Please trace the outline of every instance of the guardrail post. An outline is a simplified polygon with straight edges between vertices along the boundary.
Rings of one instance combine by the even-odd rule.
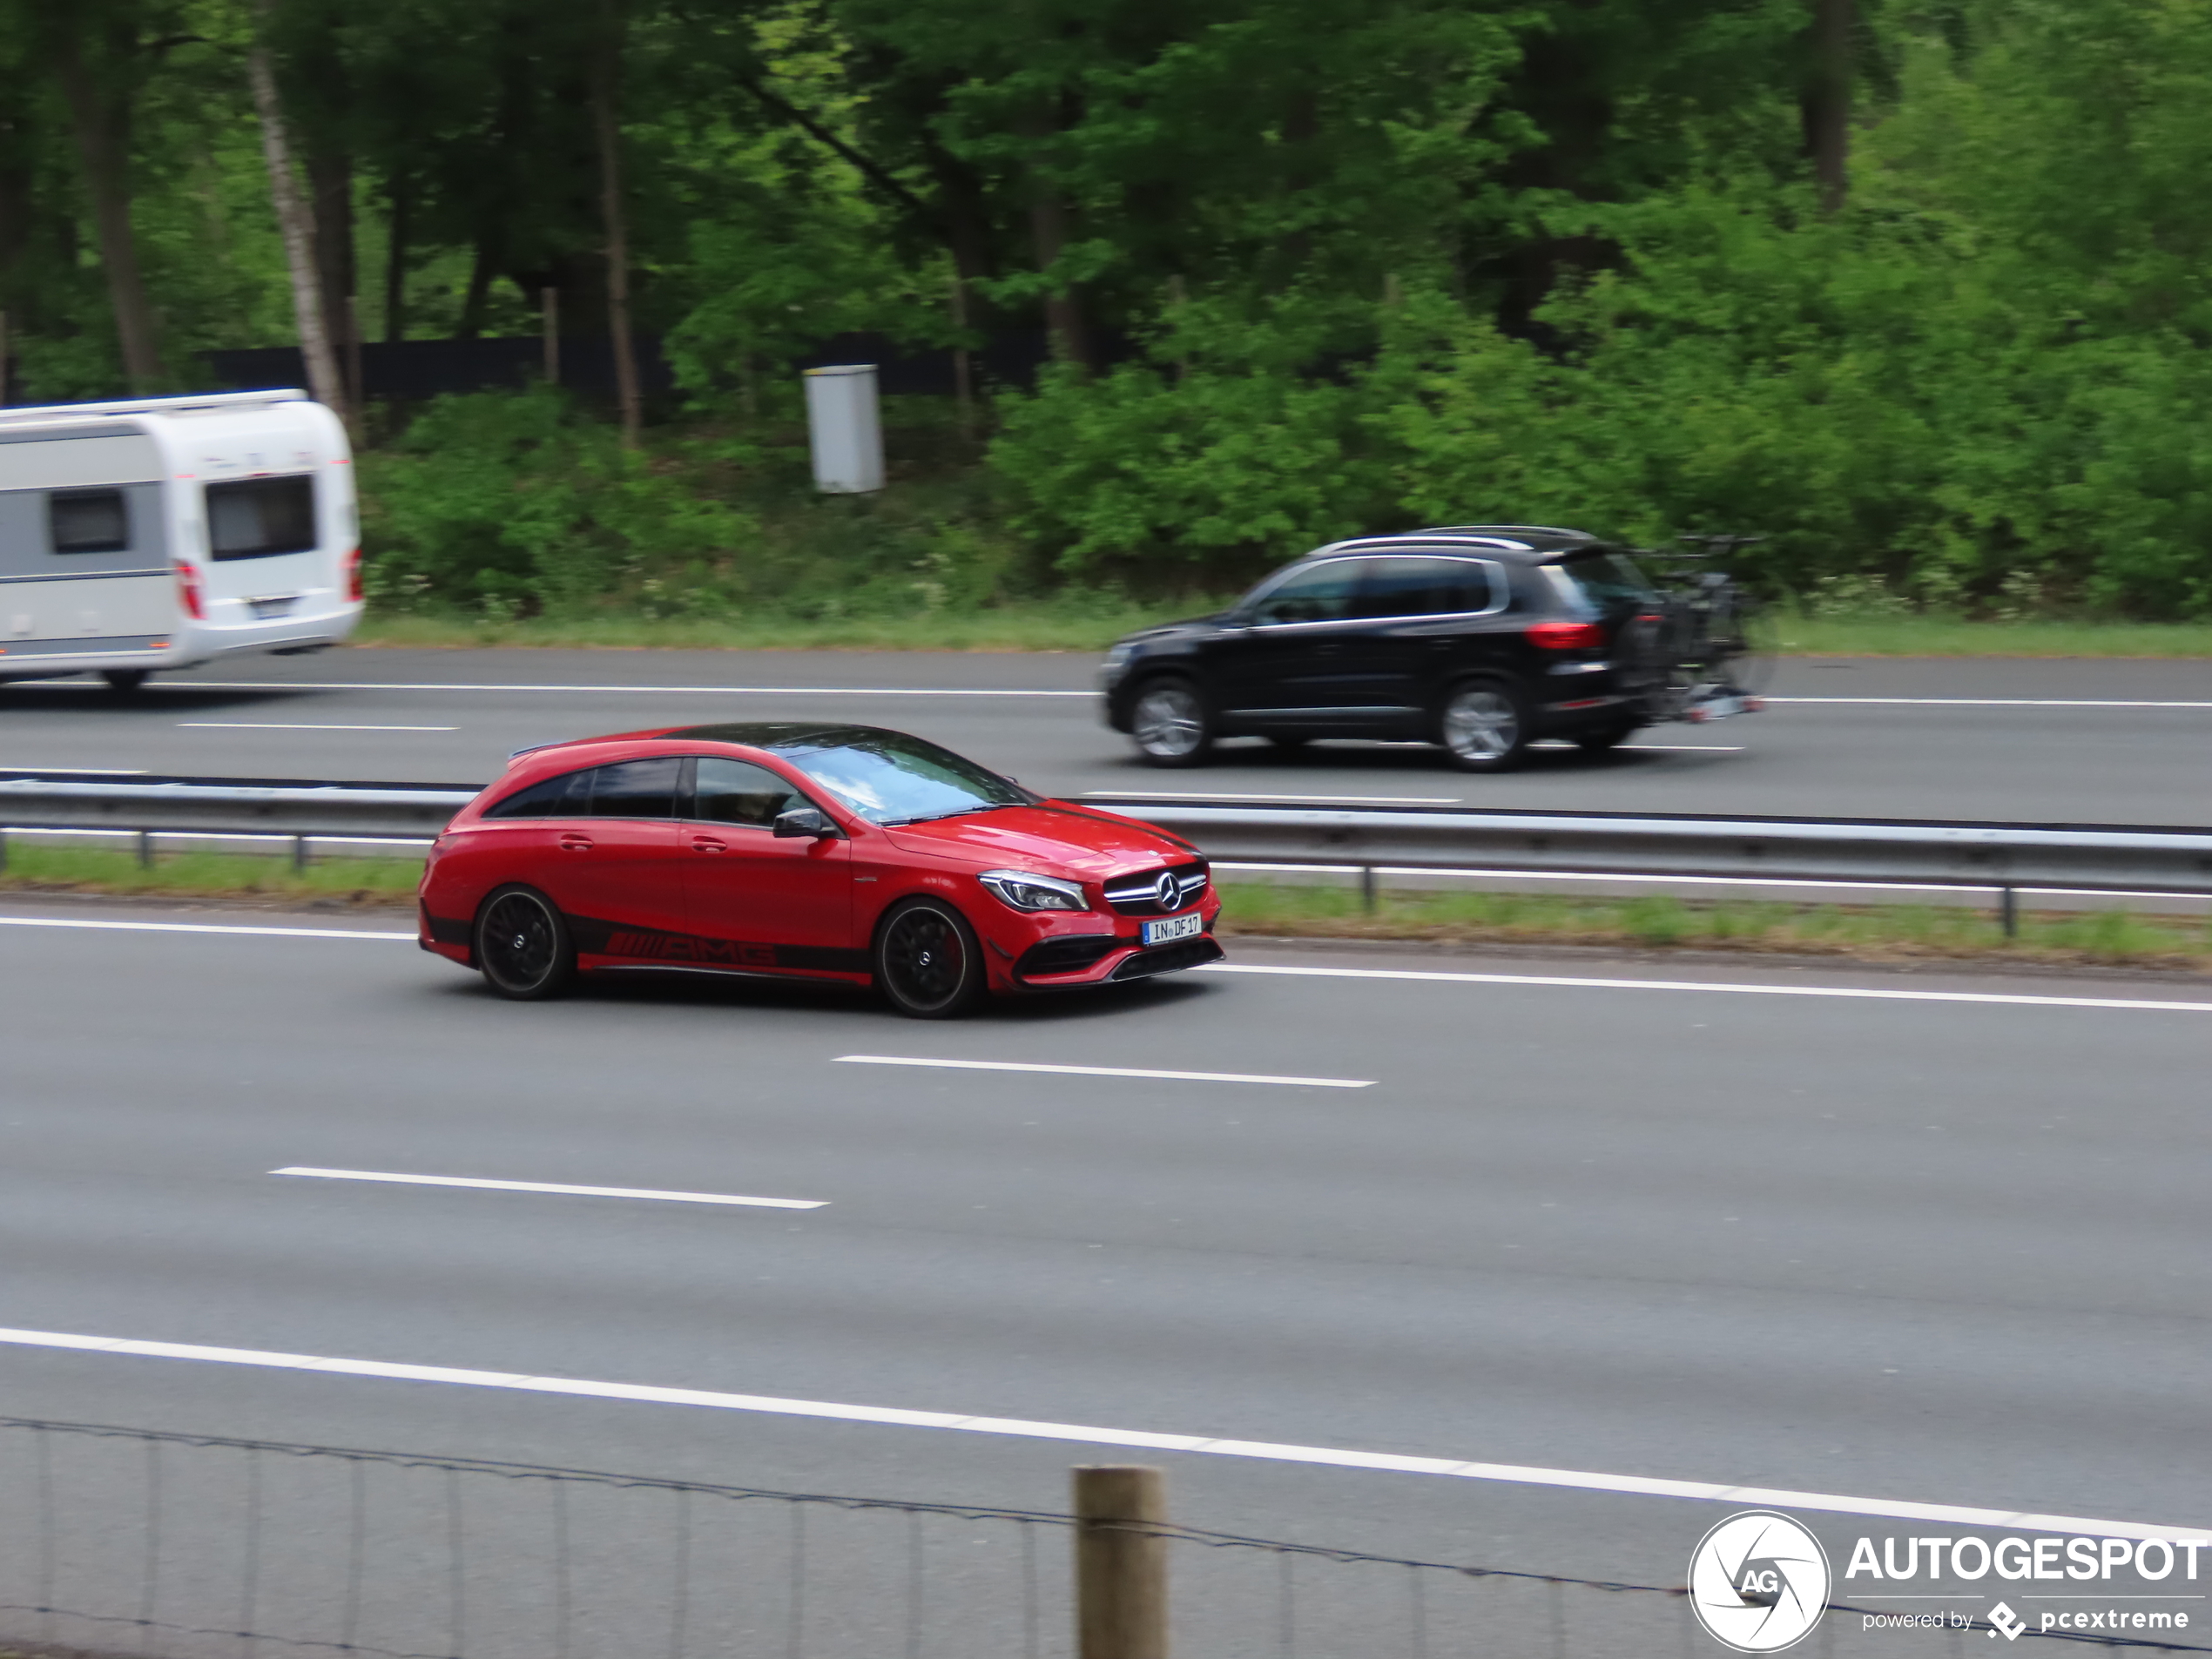
[[[2009,939],[2018,938],[2019,923],[2016,889],[2009,884],[2000,889],[2000,921],[2004,936]]]
[[[1378,899],[1375,868],[1371,865],[1363,865],[1360,868],[1360,889],[1363,910],[1372,916],[1378,909]]]
[[[308,866],[308,836],[303,833],[293,837],[293,868],[295,874],[304,873]]]
[[[4,873],[7,867],[8,843],[5,830],[0,830],[0,873]]]
[[[1163,1475],[1158,1468],[1136,1466],[1081,1466],[1073,1469],[1077,1640],[1077,1659],[1169,1659],[1165,1536],[1154,1530],[1167,1521]]]
[[[136,848],[138,864],[144,868],[152,868],[154,862],[152,831],[141,829],[137,832]]]

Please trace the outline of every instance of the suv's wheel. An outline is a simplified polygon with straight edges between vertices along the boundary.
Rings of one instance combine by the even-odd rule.
[[[879,929],[874,952],[874,976],[877,985],[900,1013],[916,1018],[948,1018],[965,1013],[978,1001],[985,989],[986,968],[975,933],[954,908],[937,900],[914,899],[895,907]]]
[[[111,691],[123,694],[134,693],[141,688],[148,678],[148,671],[138,669],[104,670],[101,677]]]
[[[1190,682],[1177,678],[1157,679],[1140,687],[1132,707],[1131,735],[1144,762],[1157,766],[1178,767],[1203,764],[1213,742],[1212,723],[1199,691]]]
[[[1529,738],[1522,700],[1512,688],[1497,682],[1481,681],[1459,685],[1448,694],[1440,717],[1438,739],[1460,769],[1474,772],[1502,772],[1520,765],[1527,752]]]
[[[475,960],[487,983],[499,995],[514,1000],[542,1000],[557,995],[569,987],[575,974],[575,950],[564,918],[550,900],[533,888],[517,886],[495,891],[479,913],[475,940]]]

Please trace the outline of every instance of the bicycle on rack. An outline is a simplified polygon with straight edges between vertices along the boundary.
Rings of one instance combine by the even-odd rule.
[[[1652,718],[1698,722],[1757,710],[1773,669],[1776,652],[1771,620],[1758,600],[1724,568],[1713,568],[1742,549],[1759,544],[1766,538],[1756,536],[1709,535],[1680,537],[1681,550],[1641,551],[1661,590],[1645,660],[1651,665],[1642,695]]]

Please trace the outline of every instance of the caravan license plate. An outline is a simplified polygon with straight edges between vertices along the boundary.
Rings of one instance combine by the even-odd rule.
[[[1197,912],[1179,917],[1143,923],[1142,930],[1142,943],[1150,946],[1198,935],[1203,930],[1203,916]]]

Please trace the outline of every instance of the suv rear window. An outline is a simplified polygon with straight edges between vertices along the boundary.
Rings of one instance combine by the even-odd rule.
[[[1624,556],[1612,553],[1581,554],[1545,569],[1567,597],[1579,597],[1601,612],[1623,605],[1641,604],[1650,598],[1656,590],[1634,563]]]

